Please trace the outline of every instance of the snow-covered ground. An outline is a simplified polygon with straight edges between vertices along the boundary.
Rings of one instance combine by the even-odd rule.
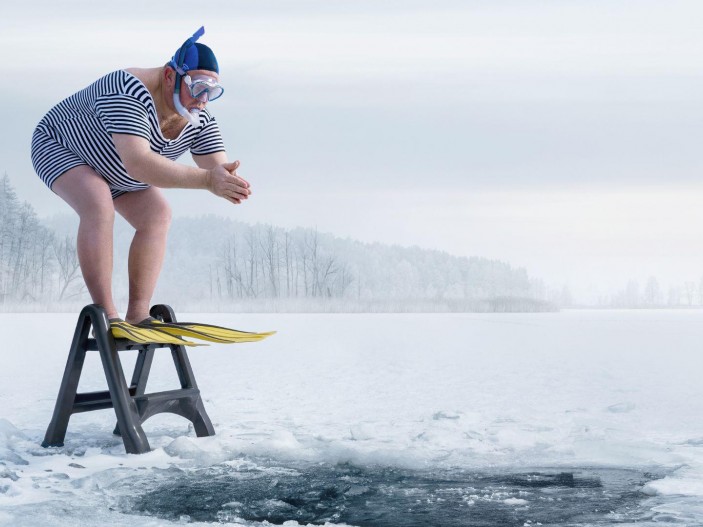
[[[703,525],[703,311],[570,311],[544,314],[406,314],[400,315],[230,314],[180,314],[181,320],[200,320],[254,331],[276,329],[278,334],[260,343],[229,346],[214,345],[188,351],[217,436],[197,439],[185,419],[170,415],[157,415],[143,425],[154,451],[140,456],[126,455],[120,439],[112,435],[115,414],[110,410],[73,415],[64,448],[43,449],[40,445],[53,409],[77,315],[0,313],[0,525],[176,525],[190,521],[185,517],[170,520],[151,515],[138,517],[124,503],[135,505],[137,493],[169,479],[169,474],[213,474],[224,469],[237,473],[255,466],[258,474],[270,472],[272,480],[303,466],[391,467],[403,471],[439,471],[520,472],[543,466],[555,471],[621,469],[650,474],[637,490],[641,503],[658,511],[657,524]],[[147,391],[177,388],[177,378],[168,351],[158,351]],[[105,380],[97,353],[88,355],[79,391],[104,390]],[[521,508],[529,518],[531,494],[500,495],[504,507]],[[241,525],[262,525],[231,514],[212,521]],[[121,352],[128,378],[135,353]]]

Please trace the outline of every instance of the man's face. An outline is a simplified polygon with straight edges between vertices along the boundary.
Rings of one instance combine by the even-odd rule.
[[[180,96],[181,104],[189,111],[195,110],[202,111],[206,106],[208,101],[208,97],[205,93],[201,96],[197,98],[192,97],[188,86],[184,78],[181,79]],[[217,83],[219,82],[219,76],[216,72],[205,70],[191,70],[187,72],[193,82],[200,80]]]

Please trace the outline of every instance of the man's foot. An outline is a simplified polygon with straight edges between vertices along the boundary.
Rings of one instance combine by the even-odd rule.
[[[128,315],[125,317],[125,321],[130,324],[135,325],[145,322],[153,318],[148,315],[143,315],[139,314],[141,315],[135,316]]]

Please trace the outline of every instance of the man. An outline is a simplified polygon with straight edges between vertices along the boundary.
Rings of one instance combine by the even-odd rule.
[[[80,217],[77,245],[80,267],[93,302],[104,307],[115,331],[121,320],[112,297],[113,231],[115,210],[136,229],[129,253],[129,301],[125,318],[127,323],[136,324],[148,320],[150,303],[163,262],[172,211],[159,188],[206,189],[234,204],[240,204],[252,194],[249,183],[236,173],[240,161],[228,162],[217,122],[206,108],[208,103],[221,96],[224,90],[219,83],[219,67],[212,49],[196,41],[205,32],[202,27],[178,49],[169,63],[162,67],[125,69],[113,72],[59,103],[47,113],[37,126],[32,139],[32,160],[36,171],[45,184],[72,207]],[[185,150],[189,149],[198,168],[174,162]]]

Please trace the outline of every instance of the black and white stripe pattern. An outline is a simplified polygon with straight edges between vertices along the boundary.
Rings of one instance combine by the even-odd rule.
[[[71,168],[83,164],[90,166],[108,182],[114,198],[126,192],[146,189],[149,185],[137,181],[129,176],[112,142],[111,133],[128,134],[143,137],[149,141],[151,150],[172,160],[177,160],[188,148],[194,155],[204,155],[225,150],[216,119],[206,110],[200,112],[200,127],[195,128],[188,123],[177,139],[169,140],[162,135],[152,97],[141,81],[126,71],[120,70],[103,77],[87,87],[62,101],[49,111],[36,127],[32,140],[32,160],[37,174],[50,188],[58,177]]]

